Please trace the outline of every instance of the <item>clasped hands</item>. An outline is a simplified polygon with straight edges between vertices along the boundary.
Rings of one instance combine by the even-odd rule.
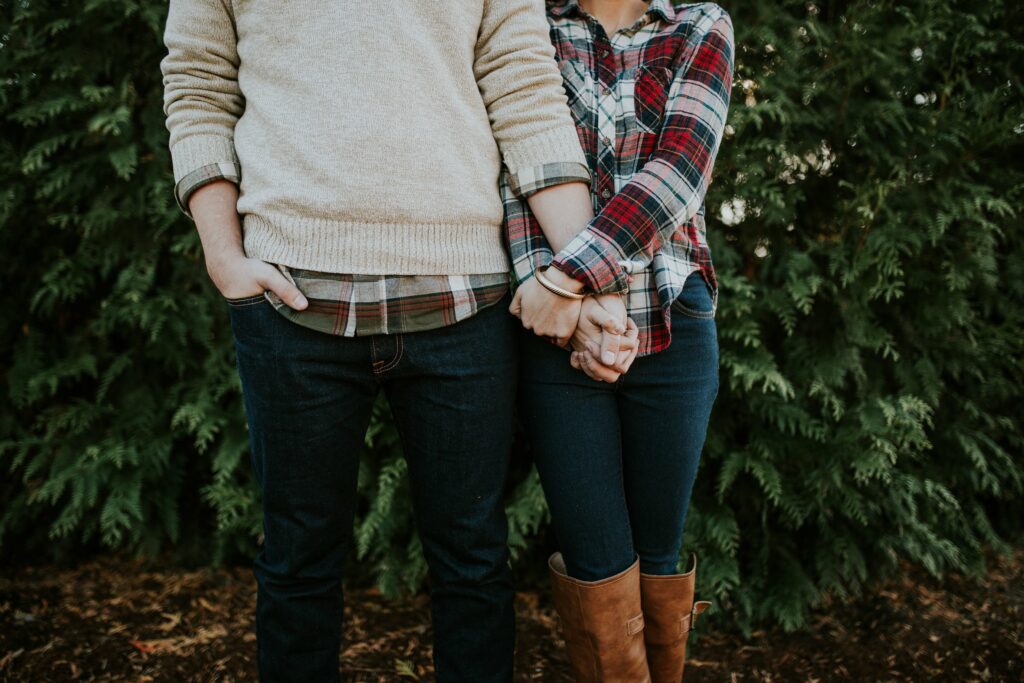
[[[638,327],[628,316],[622,296],[618,294],[589,295],[582,299],[563,297],[548,290],[533,276],[518,287],[509,310],[520,319],[524,327],[564,348],[571,348],[570,363],[596,381],[614,382],[628,370],[636,356],[638,348]],[[557,269],[549,268],[544,273],[548,280],[562,288],[577,292],[581,290],[580,284]]]

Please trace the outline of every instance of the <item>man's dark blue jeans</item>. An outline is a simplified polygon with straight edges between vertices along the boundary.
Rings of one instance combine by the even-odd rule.
[[[513,599],[502,496],[510,452],[517,369],[516,320],[507,312],[509,297],[464,321],[434,330],[405,334],[347,338],[312,330],[285,319],[261,296],[228,301],[250,437],[252,467],[262,492],[264,541],[253,566],[257,584],[256,629],[260,681],[338,682],[343,606],[341,584],[344,561],[352,545],[358,462],[376,394],[383,388],[390,403],[408,463],[416,523],[429,569],[437,681],[511,682],[514,638]]]
[[[712,407],[719,385],[717,337],[709,290],[699,272],[690,275],[672,309],[672,342],[666,350],[636,359],[630,369],[613,384],[598,382],[570,366],[568,352],[524,331],[521,379],[523,401],[522,416],[568,574],[583,581],[598,581],[623,571],[639,556],[641,572],[662,575],[676,573],[685,520]]]

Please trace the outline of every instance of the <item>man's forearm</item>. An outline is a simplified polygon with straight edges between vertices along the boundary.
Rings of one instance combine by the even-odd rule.
[[[240,222],[237,210],[238,186],[229,180],[217,180],[195,190],[188,199],[188,206],[194,219],[202,244],[207,263],[244,255]]]
[[[294,310],[304,310],[308,305],[308,301],[295,285],[291,282],[273,265],[256,258],[248,258],[243,249],[241,228],[237,208],[238,186],[229,180],[215,180],[194,190],[183,200],[196,224],[203,248],[207,273],[222,296],[229,299],[248,296],[271,290]]]
[[[585,182],[568,182],[547,187],[531,194],[527,199],[531,211],[535,217],[553,251],[558,253],[581,231],[585,228],[594,216],[589,187]]]

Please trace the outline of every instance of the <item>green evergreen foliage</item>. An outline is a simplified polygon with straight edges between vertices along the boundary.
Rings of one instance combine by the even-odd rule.
[[[775,3],[724,3],[734,20],[739,48],[730,124],[708,200],[709,235],[722,289],[719,317],[722,385],[689,518],[684,553],[699,552],[701,588],[729,618],[746,627],[767,620],[798,628],[827,596],[846,597],[907,560],[934,572],[984,570],[983,551],[1020,540],[1024,475],[1020,399],[1024,370],[1024,240],[1020,224],[1024,190],[1024,11],[1015,0],[813,2],[786,0]],[[0,3],[0,279],[6,304],[0,312],[0,468],[0,552],[6,557],[68,559],[97,548],[151,556],[168,549],[189,562],[220,562],[252,556],[260,533],[258,494],[249,472],[247,437],[226,312],[207,276],[194,228],[173,203],[159,67],[165,4],[148,0],[95,0],[79,3]],[[419,587],[426,577],[397,436],[383,402],[377,407],[359,476],[358,565],[391,594]],[[536,476],[522,452],[511,477],[508,501],[513,554],[521,570],[542,563],[548,515]]]

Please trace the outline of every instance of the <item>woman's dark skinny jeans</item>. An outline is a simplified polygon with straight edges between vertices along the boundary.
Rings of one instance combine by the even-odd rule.
[[[717,337],[709,290],[698,271],[689,277],[671,312],[672,345],[660,352],[637,358],[628,372],[613,385],[595,381],[570,366],[568,352],[527,332],[522,334],[521,413],[569,576],[593,582],[617,574],[631,565],[639,554],[641,572],[662,575],[677,573],[684,525],[710,415],[719,385]]]

